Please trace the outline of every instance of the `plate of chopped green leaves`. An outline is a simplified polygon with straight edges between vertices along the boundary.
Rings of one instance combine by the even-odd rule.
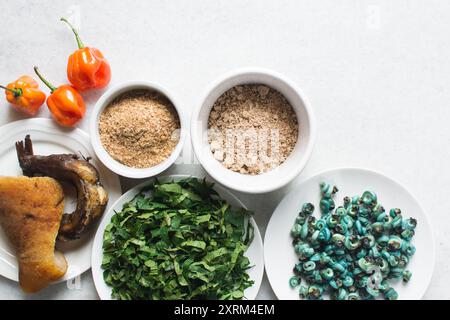
[[[207,299],[222,300],[255,299],[262,280],[264,268],[263,245],[260,233],[250,211],[246,208],[242,202],[227,190],[206,180],[188,176],[174,175],[151,180],[128,191],[119,199],[105,215],[98,229],[94,242],[92,254],[92,270],[95,286],[101,299],[134,300],[174,300]]]
[[[301,183],[285,196],[276,209],[267,227],[264,243],[265,266],[269,281],[278,299],[297,299],[316,300],[328,298],[338,300],[348,300],[397,299],[414,300],[422,298],[431,280],[435,263],[435,247],[432,229],[429,219],[418,202],[402,185],[380,173],[364,169],[352,168],[342,168],[318,174]]]

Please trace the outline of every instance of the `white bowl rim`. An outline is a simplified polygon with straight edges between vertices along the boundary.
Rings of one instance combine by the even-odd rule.
[[[427,213],[424,209],[421,202],[402,184],[397,180],[380,171],[373,169],[365,167],[335,167],[319,171],[303,179],[302,179],[291,188],[288,193],[285,194],[281,200],[277,205],[274,210],[271,217],[272,218],[274,212],[277,211],[281,203],[287,195],[297,189],[301,185],[321,175],[326,175],[332,172],[339,171],[349,171],[351,170],[367,172],[373,174],[378,175],[390,181],[395,185],[404,190],[411,198],[415,200],[416,204],[420,209],[424,213],[425,219],[430,229],[430,238],[432,257],[433,257],[431,262],[432,268],[427,280],[427,284],[421,298],[424,296],[430,285],[436,266],[436,243],[433,224],[432,225],[431,219]],[[268,257],[264,254],[265,264],[265,268],[267,268],[266,263]],[[267,232],[265,232],[264,239],[264,245],[266,242]],[[270,218],[269,221],[266,227],[270,224]],[[270,284],[270,278],[269,281]]]
[[[317,132],[316,124],[316,120],[310,103],[304,92],[294,83],[286,77],[278,72],[269,69],[258,67],[241,67],[233,70],[219,76],[207,89],[201,97],[200,101],[195,107],[191,116],[191,126],[190,130],[193,149],[197,159],[203,167],[214,180],[227,187],[237,191],[252,194],[258,194],[267,193],[278,189],[286,185],[297,177],[306,165],[312,153],[315,144]],[[206,100],[216,87],[231,78],[249,74],[259,74],[272,77],[284,83],[298,94],[303,103],[306,113],[309,126],[309,138],[306,144],[306,150],[304,151],[302,159],[295,168],[278,180],[266,185],[262,184],[256,188],[238,184],[228,180],[222,179],[221,175],[210,169],[203,157],[201,150],[201,137],[198,137],[196,123],[201,110],[204,106]]]
[[[187,178],[205,179],[206,181],[214,184],[213,189],[217,187],[216,191],[220,194],[225,194],[236,202],[241,207],[247,210],[250,210],[245,203],[234,193],[223,186],[219,185],[212,179],[206,175],[173,174],[169,174],[156,177],[153,177],[136,185],[125,192],[111,205],[110,210],[112,210],[126,197],[134,193],[138,194],[138,190],[148,186],[157,179],[164,182],[172,180],[177,181]],[[249,216],[249,223],[253,224],[255,228],[253,241],[259,241],[262,251],[260,252],[262,264],[255,264],[253,268],[259,269],[257,278],[253,279],[256,293],[247,300],[256,300],[258,294],[261,289],[261,287],[265,271],[264,246],[263,238],[261,232],[254,216]],[[101,232],[100,227],[104,222],[104,220],[109,212],[105,212],[105,213],[94,236],[92,253],[91,256],[91,271],[95,288],[101,300],[105,294],[99,286],[99,282],[103,281],[103,276],[98,273],[102,268],[97,268],[98,264],[93,262],[101,259],[94,255],[98,252],[95,251],[96,244],[100,241],[103,244],[103,236],[105,229]],[[101,252],[103,256],[103,248]],[[250,287],[245,290],[251,289]]]
[[[96,103],[91,113],[89,126],[91,143],[95,153],[101,162],[112,171],[122,176],[130,178],[147,178],[155,176],[161,173],[170,167],[178,158],[183,148],[187,134],[187,126],[188,122],[177,101],[168,91],[166,88],[156,83],[145,80],[129,80],[113,86],[103,93]],[[112,158],[103,146],[100,140],[100,136],[98,130],[98,119],[101,113],[107,105],[106,102],[112,97],[117,96],[120,91],[125,92],[131,90],[142,88],[147,88],[159,92],[171,101],[178,115],[180,123],[180,135],[178,143],[169,157],[157,165],[147,168],[137,168],[129,167]]]

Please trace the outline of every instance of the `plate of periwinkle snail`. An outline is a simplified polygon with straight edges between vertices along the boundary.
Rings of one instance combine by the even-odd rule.
[[[265,266],[269,281],[278,299],[290,299],[319,300],[323,299],[344,300],[371,300],[375,299],[398,300],[414,300],[423,298],[431,279],[435,262],[435,244],[429,219],[416,199],[399,183],[379,173],[363,169],[345,168],[325,172],[305,180],[284,197],[273,214],[266,230],[264,245]]]

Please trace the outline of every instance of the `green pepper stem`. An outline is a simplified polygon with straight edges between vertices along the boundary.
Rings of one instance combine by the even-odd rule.
[[[22,90],[20,88],[16,88],[14,89],[8,88],[4,86],[0,85],[0,89],[1,88],[14,94],[14,97],[18,97],[22,95]]]
[[[56,87],[49,83],[41,74],[37,66],[35,66],[34,69],[35,72],[43,83],[48,87],[51,91],[52,92],[56,90]]]
[[[79,36],[77,31],[76,30],[73,26],[66,18],[63,17],[59,20],[65,22],[72,30],[76,38],[77,44],[78,44],[78,48],[80,49],[84,48],[84,45]]]

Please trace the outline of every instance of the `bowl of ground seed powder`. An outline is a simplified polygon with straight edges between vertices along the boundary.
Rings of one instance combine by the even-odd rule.
[[[182,114],[166,90],[154,84],[146,82],[128,82],[109,90],[101,97],[94,108],[90,122],[91,140],[95,151],[100,160],[111,170],[120,175],[132,178],[146,178],[159,174],[173,164],[181,152],[186,134],[186,128]]]
[[[268,70],[256,69],[242,69],[230,73],[220,78],[207,92],[194,112],[191,122],[191,136],[196,157],[208,173],[221,184],[238,191],[250,193],[263,193],[272,191],[285,185],[294,179],[305,166],[311,154],[316,134],[315,120],[309,103],[302,91],[282,75]]]

